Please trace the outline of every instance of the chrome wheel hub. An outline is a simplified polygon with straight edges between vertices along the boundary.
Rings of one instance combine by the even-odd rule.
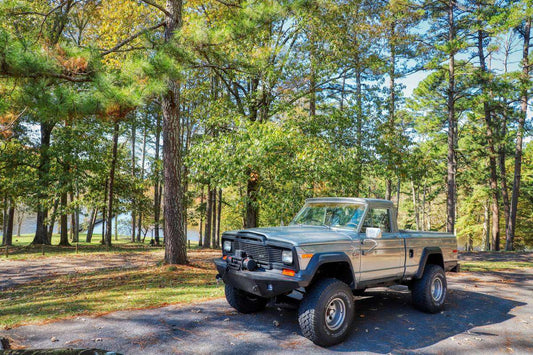
[[[433,281],[431,285],[431,295],[434,301],[438,302],[442,299],[444,292],[444,286],[442,281],[440,278],[436,277]]]
[[[346,306],[343,300],[339,298],[333,298],[330,302],[326,308],[325,313],[325,321],[327,328],[333,331],[340,328],[344,322],[346,314]]]

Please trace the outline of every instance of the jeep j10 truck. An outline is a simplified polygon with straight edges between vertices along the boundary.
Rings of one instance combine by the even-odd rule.
[[[222,236],[222,257],[214,259],[218,272],[217,278],[224,280],[226,300],[239,312],[250,313],[262,310],[270,299],[280,296],[300,295],[298,319],[302,334],[318,345],[328,346],[341,342],[349,332],[354,315],[354,295],[361,295],[367,288],[397,284],[407,285],[411,291],[413,305],[424,312],[435,313],[443,309],[447,291],[445,271],[459,271],[456,237],[452,234],[435,232],[398,231],[395,210],[391,201],[377,199],[355,198],[314,198],[307,200],[304,206],[289,225],[284,227],[256,228],[226,232]]]

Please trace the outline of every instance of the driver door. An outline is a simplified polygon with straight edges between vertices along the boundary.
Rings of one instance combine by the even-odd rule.
[[[375,280],[394,278],[403,274],[403,264],[405,251],[403,241],[399,236],[398,232],[392,230],[392,214],[390,208],[373,208],[369,209],[362,226],[360,236],[361,249],[360,282]],[[369,232],[367,237],[367,228],[377,228],[381,229],[381,233],[377,235]]]

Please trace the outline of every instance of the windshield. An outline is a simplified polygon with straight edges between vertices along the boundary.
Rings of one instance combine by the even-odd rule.
[[[359,224],[364,211],[364,206],[351,203],[346,203],[328,202],[326,203],[311,203],[304,206],[291,223],[293,225],[312,225],[355,229]]]

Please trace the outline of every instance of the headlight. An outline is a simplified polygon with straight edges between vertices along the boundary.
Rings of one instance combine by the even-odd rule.
[[[293,263],[293,254],[291,250],[283,250],[282,253],[282,262],[289,265]]]
[[[231,252],[232,248],[232,242],[230,241],[224,241],[223,244],[223,250],[226,252]]]

